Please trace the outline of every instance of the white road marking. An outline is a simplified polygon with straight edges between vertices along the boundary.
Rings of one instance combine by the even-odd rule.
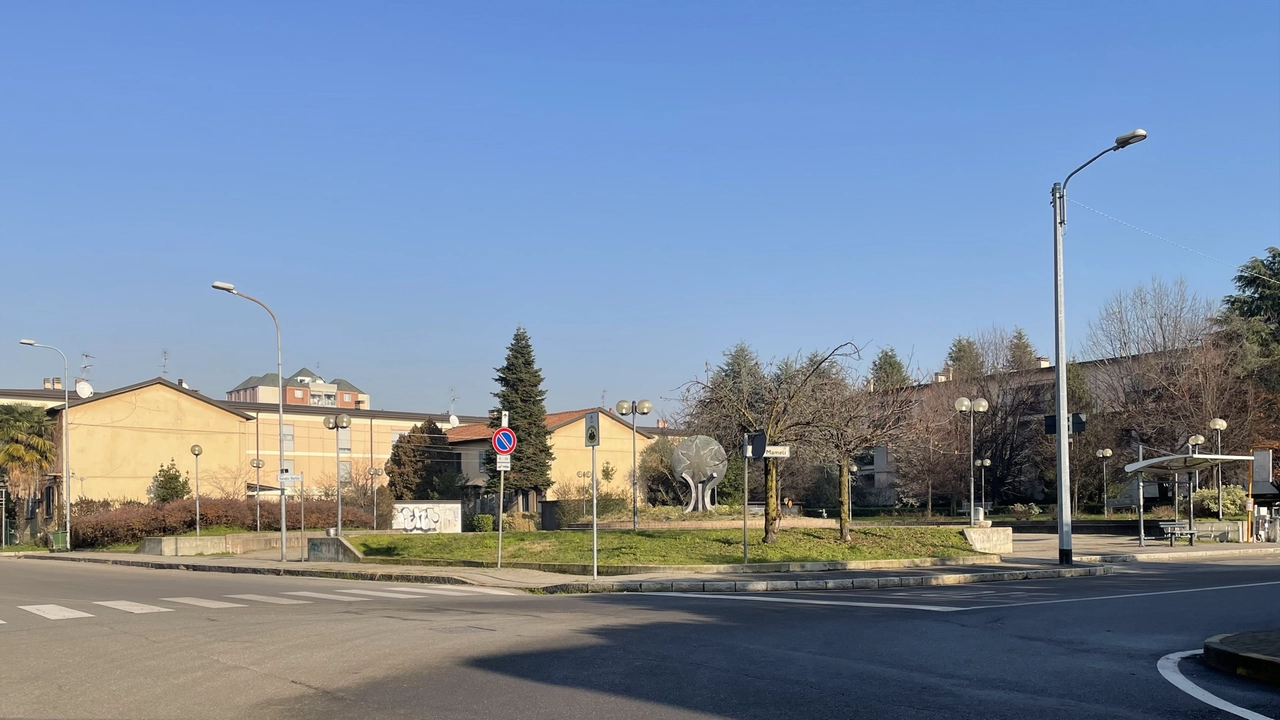
[[[18,606],[19,608],[48,619],[55,620],[89,617],[94,617],[93,615],[58,605],[46,604],[40,605]]]
[[[241,594],[237,595],[227,595],[224,597],[276,604],[310,604],[311,601],[262,595],[250,594]]]
[[[1101,596],[1071,598],[990,605],[968,608],[962,608],[968,610],[980,610],[1040,605],[1107,600],[1168,595],[1212,591],[1280,585],[1280,581],[1263,582],[1234,585],[1147,592]]]
[[[704,599],[713,599],[791,604],[880,608],[917,610],[939,612],[952,612],[970,609],[958,607],[848,601],[803,599],[786,597],[771,597],[750,595],[702,593],[657,592],[647,594],[652,595]]]
[[[367,598],[352,597],[314,592],[306,591],[297,591],[293,592],[285,592],[284,595],[291,595],[346,602],[365,601]]]
[[[96,601],[95,604],[131,613],[136,614],[141,614],[163,612],[172,612],[173,608],[166,608],[129,601]]]
[[[341,592],[387,598],[406,599],[420,599],[420,596],[378,591],[354,589],[341,589],[337,592]]]
[[[399,592],[406,592],[431,595],[460,596],[465,596],[469,593],[449,590],[443,590],[420,588],[385,588],[388,590]]]
[[[1204,690],[1183,676],[1178,668],[1178,664],[1184,657],[1203,654],[1203,649],[1192,650],[1172,653],[1160,658],[1157,665],[1158,670],[1165,679],[1179,689],[1204,703],[1247,720],[1274,720],[1274,719],[1235,705],[1220,698]]]
[[[173,597],[169,598],[160,598],[161,600],[215,609],[237,607],[247,607],[242,604],[192,597]]]

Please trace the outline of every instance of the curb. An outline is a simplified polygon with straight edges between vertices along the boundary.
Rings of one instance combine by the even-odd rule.
[[[542,591],[548,594],[661,592],[697,593],[775,592],[866,589],[951,585],[979,583],[1109,575],[1113,572],[1112,566],[1100,565],[1086,568],[1064,568],[973,573],[958,573],[939,575],[820,580],[776,581],[615,581],[561,584],[543,587]]]
[[[1234,638],[1249,635],[1254,633],[1219,634],[1206,640],[1204,644],[1204,661],[1210,666],[1222,671],[1260,681],[1276,687],[1280,687],[1280,658],[1271,656],[1234,649],[1227,644]]]
[[[873,570],[999,564],[1002,556],[994,554],[978,554],[938,558],[915,558],[891,560],[801,562],[785,562],[714,565],[599,565],[598,572],[602,575],[625,575],[651,573],[724,574],[742,574],[796,572],[816,572],[858,570]],[[496,568],[496,561],[461,561],[411,558],[386,558],[364,556],[361,562],[367,564],[435,567]],[[588,564],[558,563],[504,562],[504,568],[523,569],[574,575],[590,575],[593,567]]]
[[[1186,560],[1191,559],[1206,559],[1280,555],[1280,547],[1274,548],[1248,548],[1229,550],[1203,551],[1178,551],[1167,553],[1118,554],[1104,555],[1075,555],[1074,559],[1081,562],[1104,563],[1151,562]]]

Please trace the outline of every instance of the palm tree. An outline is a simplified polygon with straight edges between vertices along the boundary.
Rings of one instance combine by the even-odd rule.
[[[8,477],[11,481],[23,478],[31,481],[50,468],[56,459],[56,447],[52,439],[52,425],[44,409],[36,406],[19,404],[0,404],[0,474]],[[34,485],[27,489],[33,491]]]

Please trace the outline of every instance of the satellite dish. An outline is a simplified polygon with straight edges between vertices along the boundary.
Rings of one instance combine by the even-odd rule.
[[[83,399],[89,399],[93,394],[94,390],[88,381],[84,380],[77,380],[75,388],[76,394]]]
[[[460,424],[459,418],[456,415],[452,414],[449,417],[450,428],[457,428]]]

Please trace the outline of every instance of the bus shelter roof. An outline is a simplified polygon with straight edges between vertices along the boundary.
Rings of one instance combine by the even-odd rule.
[[[1210,468],[1228,462],[1252,462],[1254,458],[1250,456],[1239,456],[1204,454],[1186,454],[1152,458],[1125,465],[1125,471],[1131,473],[1137,472],[1157,475],[1190,472]]]

